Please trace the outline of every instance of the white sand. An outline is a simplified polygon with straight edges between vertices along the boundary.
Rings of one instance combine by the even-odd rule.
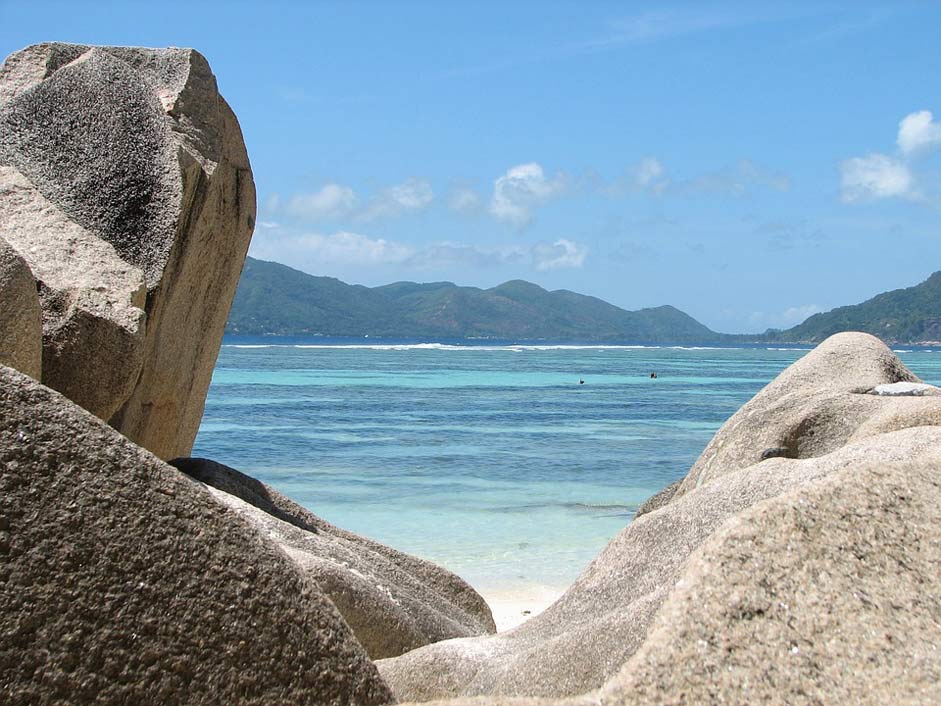
[[[542,612],[564,593],[564,589],[542,585],[529,585],[508,590],[488,591],[482,589],[481,593],[491,609],[498,632],[502,632],[518,626],[530,618]]]

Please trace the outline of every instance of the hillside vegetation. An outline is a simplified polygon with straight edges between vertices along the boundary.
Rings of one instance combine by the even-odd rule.
[[[912,343],[941,340],[941,272],[935,272],[925,281],[917,285],[880,294],[860,304],[840,307],[824,313],[815,314],[800,324],[787,330],[769,330],[759,338],[763,341],[818,343],[834,333],[845,331],[861,331],[873,334],[890,343]]]
[[[797,326],[784,330],[770,329],[762,334],[719,334],[679,310],[669,305],[630,312],[596,298],[565,290],[548,291],[530,282],[515,279],[489,289],[459,286],[449,282],[420,283],[400,282],[374,288],[347,284],[335,278],[309,275],[281,264],[247,258],[225,332],[236,334],[252,334],[397,337],[402,338],[481,338],[568,341],[613,341],[643,343],[817,343],[840,331],[861,331],[871,333],[890,343],[941,341],[941,271],[916,286],[882,293],[864,302],[813,315]]]
[[[549,291],[526,281],[514,280],[486,290],[443,282],[420,284],[405,281],[374,288],[346,284],[335,278],[308,275],[281,264],[247,258],[226,329],[228,333],[257,334],[397,337],[410,338],[464,338],[483,337],[520,340],[666,342],[716,341],[722,337],[671,305],[629,312],[596,298],[565,290]]]

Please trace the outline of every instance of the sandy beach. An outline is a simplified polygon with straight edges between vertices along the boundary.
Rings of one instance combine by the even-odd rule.
[[[480,591],[491,609],[498,632],[503,632],[518,626],[527,620],[539,614],[547,608],[564,593],[564,589],[541,585],[531,585],[508,590]]]

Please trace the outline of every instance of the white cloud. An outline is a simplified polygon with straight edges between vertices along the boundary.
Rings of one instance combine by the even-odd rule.
[[[448,205],[450,209],[456,212],[465,214],[478,212],[482,205],[482,200],[479,194],[471,188],[462,186],[453,188],[448,197]]]
[[[522,228],[532,220],[532,210],[564,192],[567,183],[564,175],[560,174],[551,179],[547,179],[542,168],[538,163],[529,163],[511,167],[504,175],[497,178],[494,183],[494,190],[489,210],[497,219],[505,221]]]
[[[661,162],[655,158],[647,157],[642,160],[637,166],[635,172],[636,183],[641,187],[646,187],[660,181],[665,174],[665,170]]]
[[[845,160],[840,164],[841,174],[842,197],[845,202],[852,202],[867,199],[894,197],[915,197],[913,176],[909,168],[904,162],[883,154],[873,153],[865,157],[858,157]]]
[[[290,243],[285,243],[291,250],[305,254],[322,263],[369,265],[401,263],[413,255],[413,249],[405,244],[383,239],[372,239],[367,236],[351,232],[341,231],[330,235],[318,234],[305,234],[292,239]]]
[[[362,220],[373,220],[381,218],[398,216],[406,213],[419,211],[429,205],[434,200],[434,195],[431,185],[426,180],[411,178],[401,184],[384,189],[372,199],[368,207],[360,216]]]
[[[288,204],[288,212],[294,216],[311,220],[317,220],[342,217],[349,214],[354,207],[356,198],[353,190],[349,187],[333,183],[328,183],[315,193],[294,195]]]
[[[637,163],[628,167],[622,176],[607,184],[602,184],[601,191],[609,196],[618,197],[628,193],[643,192],[656,195],[667,194],[678,196],[687,196],[705,194],[744,197],[757,188],[767,188],[779,191],[787,191],[790,187],[790,179],[781,172],[764,167],[750,160],[745,159],[716,171],[708,172],[688,179],[674,180],[660,160],[654,157],[646,157]]]
[[[261,220],[257,222],[258,227],[262,229],[275,229],[280,228],[280,224],[278,222]]]
[[[551,244],[541,243],[534,246],[532,251],[533,263],[536,270],[545,271],[566,268],[579,268],[583,266],[587,251],[586,247],[566,239],[559,239]]]
[[[268,213],[273,213],[277,212],[280,208],[281,204],[281,200],[279,194],[273,192],[266,200],[264,206],[264,211]]]
[[[646,192],[657,194],[663,193],[670,185],[670,178],[665,167],[660,160],[654,157],[645,157],[635,164],[629,165],[624,171],[622,175],[611,181],[606,183],[603,178],[594,172],[590,178],[590,182],[604,194],[610,197],[617,198],[629,193]]]
[[[768,169],[749,160],[745,159],[740,161],[738,165],[738,170],[739,174],[746,185],[764,186],[775,190],[784,192],[789,190],[791,185],[789,177],[785,174],[779,171]]]
[[[668,7],[651,10],[635,15],[621,18],[610,23],[608,34],[576,46],[583,50],[596,50],[615,49],[622,46],[653,43],[696,34],[721,31],[760,24],[781,22],[808,16],[812,12],[805,9],[778,7],[772,9],[765,4],[756,4],[754,8],[743,5],[732,8],[703,3],[682,7]]]
[[[472,267],[483,269],[508,264],[517,264],[525,262],[530,259],[528,251],[523,247],[515,246],[488,248],[458,243],[441,242],[424,248],[409,259],[408,264],[423,269],[432,269],[454,267]]]
[[[718,171],[706,173],[691,179],[678,182],[671,186],[671,191],[693,194],[718,194],[743,197],[756,187],[769,188],[778,191],[787,191],[790,187],[790,180],[785,174],[761,166],[748,159],[739,161],[736,165],[724,168]]]
[[[911,113],[900,121],[897,139],[897,143],[902,153],[907,155],[935,147],[941,146],[941,119],[937,122],[932,122],[933,116],[930,111],[924,110]]]
[[[815,304],[797,306],[788,308],[781,314],[781,318],[785,324],[789,326],[795,324],[802,322],[812,315],[824,311],[821,307]]]

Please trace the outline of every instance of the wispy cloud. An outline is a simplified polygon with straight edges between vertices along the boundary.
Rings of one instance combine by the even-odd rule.
[[[635,164],[629,165],[621,176],[611,181],[606,183],[600,177],[596,177],[594,185],[600,187],[601,192],[607,196],[618,197],[630,193],[647,192],[655,194],[663,193],[671,183],[665,167],[661,161],[654,157],[645,157]]]
[[[749,327],[755,330],[762,330],[771,327],[778,329],[788,328],[801,323],[815,314],[826,310],[817,304],[807,304],[791,306],[780,312],[754,311],[750,312],[747,317]]]
[[[457,267],[469,267],[479,269],[486,269],[509,264],[524,264],[531,259],[528,249],[522,246],[512,246],[488,248],[460,243],[442,242],[424,248],[417,252],[409,259],[408,264],[418,269],[425,270],[447,269]]]
[[[385,268],[392,268],[399,273],[403,270],[439,271],[457,268],[491,269],[502,266],[528,267],[536,271],[543,271],[583,267],[587,254],[587,246],[562,237],[553,243],[545,242],[491,246],[483,246],[458,242],[442,241],[422,246],[349,231],[339,231],[331,233],[294,232],[278,229],[258,232],[251,245],[251,254],[256,257],[290,263],[316,263],[317,268],[343,266],[348,270],[352,267],[375,271]]]
[[[843,12],[835,13],[825,5],[820,6],[821,14],[827,14],[831,16],[828,23],[824,24],[823,28],[803,37],[800,42],[805,44],[810,43],[833,43],[845,37],[849,37],[876,29],[880,27],[898,13],[901,3],[895,6],[887,4],[882,6],[865,8],[859,7],[854,7],[852,12]]]
[[[354,210],[356,198],[352,188],[333,183],[328,183],[319,190],[312,193],[294,195],[288,203],[287,210],[290,215],[308,220],[319,220],[331,218],[339,218],[347,216]]]
[[[430,183],[423,179],[411,178],[400,184],[384,189],[371,200],[363,213],[358,216],[362,220],[369,221],[382,218],[395,217],[408,213],[420,211],[429,205],[434,200],[434,193]]]
[[[767,244],[770,249],[781,251],[791,250],[799,247],[803,249],[819,247],[828,239],[825,232],[815,224],[805,220],[789,221],[784,220],[780,221],[763,222],[756,225],[753,231],[755,235],[767,239]]]
[[[483,207],[483,200],[479,194],[472,188],[465,186],[457,186],[452,188],[448,195],[447,202],[449,208],[453,211],[463,214],[475,214],[481,211]]]
[[[567,178],[560,173],[549,179],[540,164],[534,162],[514,166],[495,180],[493,193],[490,204],[490,212],[495,218],[512,224],[519,228],[526,226],[532,219],[533,210],[560,195],[566,190]]]
[[[699,35],[760,25],[769,25],[830,16],[831,25],[804,41],[855,33],[877,27],[893,13],[877,9],[846,21],[844,12],[837,12],[829,5],[807,4],[802,6],[764,3],[736,4],[697,3],[683,6],[663,7],[645,12],[614,18],[601,25],[595,35],[584,39],[558,42],[554,45],[523,52],[514,46],[506,56],[493,58],[476,64],[446,68],[428,75],[441,80],[512,71],[523,67],[543,65],[547,62],[565,60],[594,53],[617,50]]]
[[[723,6],[703,3],[684,7],[666,7],[616,19],[610,22],[607,31],[594,39],[577,44],[577,48],[596,51],[664,41],[680,37],[762,24],[770,24],[812,16],[816,12],[809,8],[772,8],[767,5]]]
[[[323,266],[352,265],[363,267],[373,267],[401,263],[414,255],[414,248],[406,244],[347,231],[328,233],[294,232],[280,227],[280,229],[257,232],[251,243],[250,254],[255,257],[289,263],[315,263],[318,268]]]
[[[782,172],[764,167],[750,160],[742,160],[731,166],[683,179],[676,179],[672,177],[663,163],[655,157],[646,157],[636,164],[629,166],[621,176],[607,183],[600,179],[596,180],[596,184],[605,195],[615,197],[622,196],[628,193],[645,193],[660,195],[687,196],[701,194],[741,197],[758,187],[787,192],[791,186],[789,177]]]
[[[423,179],[411,178],[402,183],[381,189],[364,204],[351,187],[331,182],[312,192],[295,194],[285,201],[276,193],[267,198],[263,211],[270,216],[285,215],[301,221],[311,223],[321,221],[350,221],[369,222],[387,218],[392,218],[421,211],[433,202],[434,194],[430,183]]]
[[[534,246],[532,251],[534,268],[539,271],[544,271],[571,268],[582,268],[587,254],[587,247],[566,239],[558,239],[553,244],[541,243]]]
[[[816,304],[808,304],[806,305],[789,307],[780,315],[780,319],[788,326],[802,322],[812,315],[823,311],[823,308]]]
[[[405,244],[379,238],[375,239],[357,233],[342,231],[328,235],[318,234],[304,234],[294,239],[293,246],[315,257],[318,261],[326,263],[368,265],[377,265],[403,262],[413,254],[413,248]]]
[[[480,269],[486,269],[504,265],[527,265],[540,272],[562,269],[580,268],[584,265],[588,250],[586,246],[567,239],[560,238],[554,242],[540,242],[529,245],[516,245],[489,247],[447,242],[435,244],[415,252],[407,261],[407,265],[426,270],[443,269],[453,267],[472,267]]]
[[[787,191],[790,187],[790,179],[781,172],[765,168],[749,160],[742,160],[733,166],[673,183],[669,187],[671,191],[698,194],[721,194],[735,196],[742,196],[755,187],[768,188],[778,191]]]

